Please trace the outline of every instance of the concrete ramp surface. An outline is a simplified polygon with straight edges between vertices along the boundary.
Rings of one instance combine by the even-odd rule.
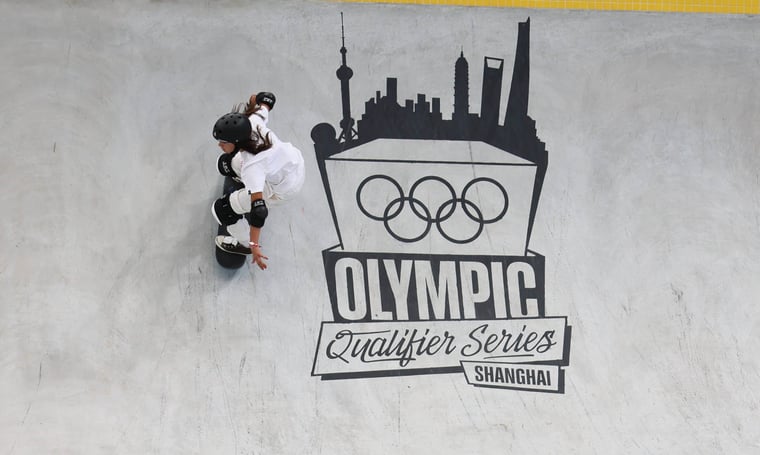
[[[0,454],[426,454],[508,453],[521,454],[748,454],[760,452],[758,377],[760,266],[760,25],[756,16],[415,6],[284,0],[276,2],[3,2],[0,6],[0,183]],[[261,240],[270,265],[264,272],[248,262],[232,270],[216,264],[211,204],[223,191],[211,128],[217,118],[261,89],[278,95],[268,126],[305,155],[307,180],[298,198],[270,209]]]

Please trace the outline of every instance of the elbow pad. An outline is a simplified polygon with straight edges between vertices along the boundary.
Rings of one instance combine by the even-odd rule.
[[[262,199],[258,199],[253,201],[251,206],[251,210],[246,216],[248,221],[251,226],[259,228],[263,227],[265,220],[268,215],[268,210],[265,201]]]

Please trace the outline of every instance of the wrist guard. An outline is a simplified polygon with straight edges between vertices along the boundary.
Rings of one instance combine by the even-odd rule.
[[[260,104],[266,105],[269,109],[271,111],[275,105],[276,99],[274,94],[270,92],[259,92],[256,96],[256,103],[262,105]]]

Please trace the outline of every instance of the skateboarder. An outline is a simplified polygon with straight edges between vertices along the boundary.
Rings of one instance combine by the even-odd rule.
[[[304,162],[301,152],[291,144],[280,140],[267,126],[269,112],[274,105],[275,99],[273,93],[261,92],[251,97],[247,105],[243,106],[243,113],[233,112],[224,115],[214,124],[213,135],[224,153],[218,159],[218,169],[221,174],[240,181],[242,187],[216,200],[212,208],[212,213],[219,224],[227,227],[230,236],[217,236],[216,245],[224,251],[236,254],[252,254],[252,262],[266,270],[268,257],[263,255],[263,249],[259,242],[261,230],[268,215],[268,208],[293,197],[302,187],[304,180]]]

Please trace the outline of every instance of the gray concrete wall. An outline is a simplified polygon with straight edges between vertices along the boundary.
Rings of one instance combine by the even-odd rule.
[[[0,6],[0,183],[0,440],[0,451],[7,454],[184,453],[274,454],[497,453],[535,454],[684,453],[753,453],[760,449],[760,431],[757,427],[760,269],[760,131],[760,28],[757,17],[343,4],[290,0],[275,2],[3,2]],[[454,62],[462,50],[470,62],[470,104],[477,113],[483,56],[506,59],[502,109],[508,94],[518,23],[531,16],[530,113],[549,152],[549,165],[529,247],[544,256],[546,316],[566,316],[573,332],[563,394],[472,387],[460,373],[323,381],[311,375],[321,323],[332,320],[322,252],[337,242],[309,131],[320,121],[338,125],[341,113],[339,80],[340,12],[344,12],[354,118],[390,75],[398,78],[400,99],[439,95],[444,118],[451,115]],[[235,103],[263,88],[279,95],[269,125],[304,152],[309,176],[300,198],[271,212],[262,241],[270,258],[270,269],[223,270],[215,263],[210,205],[222,189],[210,126]]]

